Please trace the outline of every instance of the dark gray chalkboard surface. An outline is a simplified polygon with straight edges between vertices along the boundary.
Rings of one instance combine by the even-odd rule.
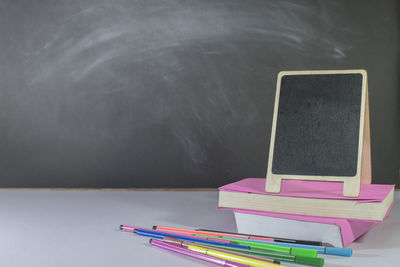
[[[279,103],[275,136],[275,142],[273,156],[272,173],[279,174],[316,176],[346,176],[351,177],[356,175],[358,162],[358,153],[361,112],[362,87],[363,79],[360,73],[354,74],[325,74],[303,75],[286,75],[281,78]]]
[[[277,74],[280,70],[341,69],[367,69],[369,79],[373,183],[400,183],[399,68],[399,2],[395,0],[372,1],[356,0],[343,1],[277,0],[168,0],[44,0],[40,1],[0,0],[0,187],[215,187],[247,177],[265,177]]]

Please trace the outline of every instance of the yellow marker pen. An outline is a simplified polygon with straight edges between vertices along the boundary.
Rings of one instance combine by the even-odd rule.
[[[257,267],[280,267],[283,265],[280,265],[260,260],[248,258],[243,256],[240,256],[228,253],[218,251],[202,247],[203,246],[193,245],[189,245],[187,248],[190,250],[194,251],[208,255],[223,259],[232,261]]]

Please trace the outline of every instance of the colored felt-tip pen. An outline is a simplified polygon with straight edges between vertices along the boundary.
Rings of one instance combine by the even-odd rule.
[[[236,252],[219,248],[217,248],[210,246],[204,245],[200,245],[203,247],[216,250],[221,252],[230,253],[239,256],[248,257],[254,259],[266,261],[271,263],[280,264],[280,261],[278,260],[260,256],[251,255],[239,252]],[[163,242],[180,247],[185,248],[189,247],[187,246],[193,243],[173,238],[168,237],[164,237]]]
[[[301,244],[317,246],[321,246],[324,244],[320,241],[302,240],[283,238],[273,237],[269,237],[265,236],[248,234],[236,233],[220,231],[211,230],[207,229],[196,229],[195,231],[207,232],[220,234],[224,236],[228,236],[231,234],[239,235],[243,237],[240,238],[248,239],[261,240],[265,241],[280,242],[286,243]],[[265,240],[267,239],[274,239],[272,240]]]
[[[153,230],[135,229],[134,232],[135,233],[139,235],[156,238],[161,239],[162,239],[166,236],[167,236],[188,241],[196,242],[201,243],[212,245],[220,245],[234,247],[239,248],[250,249],[249,246],[241,245],[240,244],[226,243],[220,242],[201,239],[198,238],[194,236],[190,237],[179,235],[171,234]]]
[[[188,256],[194,258],[215,264],[220,266],[233,267],[247,267],[250,265],[241,264],[243,263],[238,263],[231,261],[211,256],[201,253],[196,252],[192,250],[190,250],[169,244],[161,241],[150,239],[150,244],[153,244],[152,245],[166,250],[171,251]]]
[[[279,242],[273,242],[257,240],[252,240],[252,242],[261,243],[267,244],[284,246],[288,247],[299,248],[315,250],[320,254],[332,255],[341,256],[351,257],[352,255],[352,249],[348,248],[324,247],[326,246],[316,246],[300,244],[287,243]],[[222,237],[227,239],[225,240],[242,240],[240,239],[229,237],[224,237]]]
[[[156,232],[159,233],[171,234],[171,232],[167,232],[150,229],[141,227],[130,226],[124,225],[120,225],[120,229],[129,232],[133,232],[136,230],[154,231],[158,231]],[[179,234],[180,236],[185,237],[192,237],[199,238],[205,240],[220,242],[222,241],[224,243],[231,243],[231,241],[230,240],[226,240],[218,239],[214,237],[201,237],[199,236],[197,237],[193,235],[181,234]]]
[[[249,250],[247,249],[242,249],[213,245],[206,245],[216,249],[220,249],[227,250],[233,252],[237,252],[246,254],[251,255],[265,257],[272,259],[276,259],[276,260],[288,262],[308,265],[320,267],[324,266],[324,260],[323,258],[313,257],[306,257],[283,254],[265,251],[254,249]]]
[[[267,244],[265,243],[256,242],[256,240],[247,240],[238,238],[222,237],[217,237],[217,239],[221,239],[230,240],[232,241],[232,244],[238,244],[248,246],[252,249],[264,250],[266,251],[278,253],[287,254],[298,256],[309,257],[317,257],[318,253],[317,254],[317,250],[312,249],[296,248],[277,245],[273,242]],[[202,237],[206,237],[208,236],[202,235],[197,235]]]
[[[222,236],[222,234],[217,232],[202,231],[185,229],[171,227],[159,226],[153,226],[153,229],[156,230],[171,232],[177,233],[194,234],[201,234],[218,237]],[[241,238],[243,236],[240,234],[232,233],[226,234],[228,233],[224,233],[225,236]],[[264,237],[266,238],[262,238],[262,240],[267,241],[274,241],[274,239],[272,238]]]
[[[208,255],[228,260],[257,267],[278,267],[282,265],[280,265],[265,261],[254,259],[247,257],[240,256],[229,253],[221,252],[214,249],[210,249],[203,247],[199,245],[195,245],[191,244],[192,245],[188,245],[188,249],[191,250]]]

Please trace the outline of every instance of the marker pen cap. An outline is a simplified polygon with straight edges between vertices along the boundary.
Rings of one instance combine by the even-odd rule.
[[[190,245],[189,244],[188,249],[201,253],[207,254],[207,250],[208,251],[206,248],[200,247],[194,245]]]
[[[317,250],[306,249],[296,248],[292,248],[291,250],[291,254],[294,255],[298,256],[311,257],[317,257],[318,253],[317,254]]]
[[[340,248],[330,247],[326,247],[325,254],[329,255],[333,255],[342,256],[351,257],[352,255],[352,249],[348,248]]]
[[[296,256],[295,260],[295,264],[296,263],[302,264],[315,266],[322,267],[324,264],[324,259],[322,258],[314,258],[306,257]]]

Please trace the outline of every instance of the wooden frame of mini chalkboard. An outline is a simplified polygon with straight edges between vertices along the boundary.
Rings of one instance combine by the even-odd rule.
[[[282,179],[289,180],[315,180],[324,181],[343,182],[343,196],[356,197],[359,195],[360,187],[360,183],[371,184],[371,164],[370,141],[370,130],[369,113],[367,75],[366,70],[329,70],[327,71],[281,71],[278,75],[274,111],[268,163],[266,186],[266,192],[280,193]],[[319,75],[322,74],[362,74],[362,79],[361,98],[358,141],[356,174],[353,176],[308,175],[282,174],[283,173],[274,174],[272,170],[274,159],[274,151],[276,136],[276,128],[278,119],[279,103],[282,77],[289,75]]]

